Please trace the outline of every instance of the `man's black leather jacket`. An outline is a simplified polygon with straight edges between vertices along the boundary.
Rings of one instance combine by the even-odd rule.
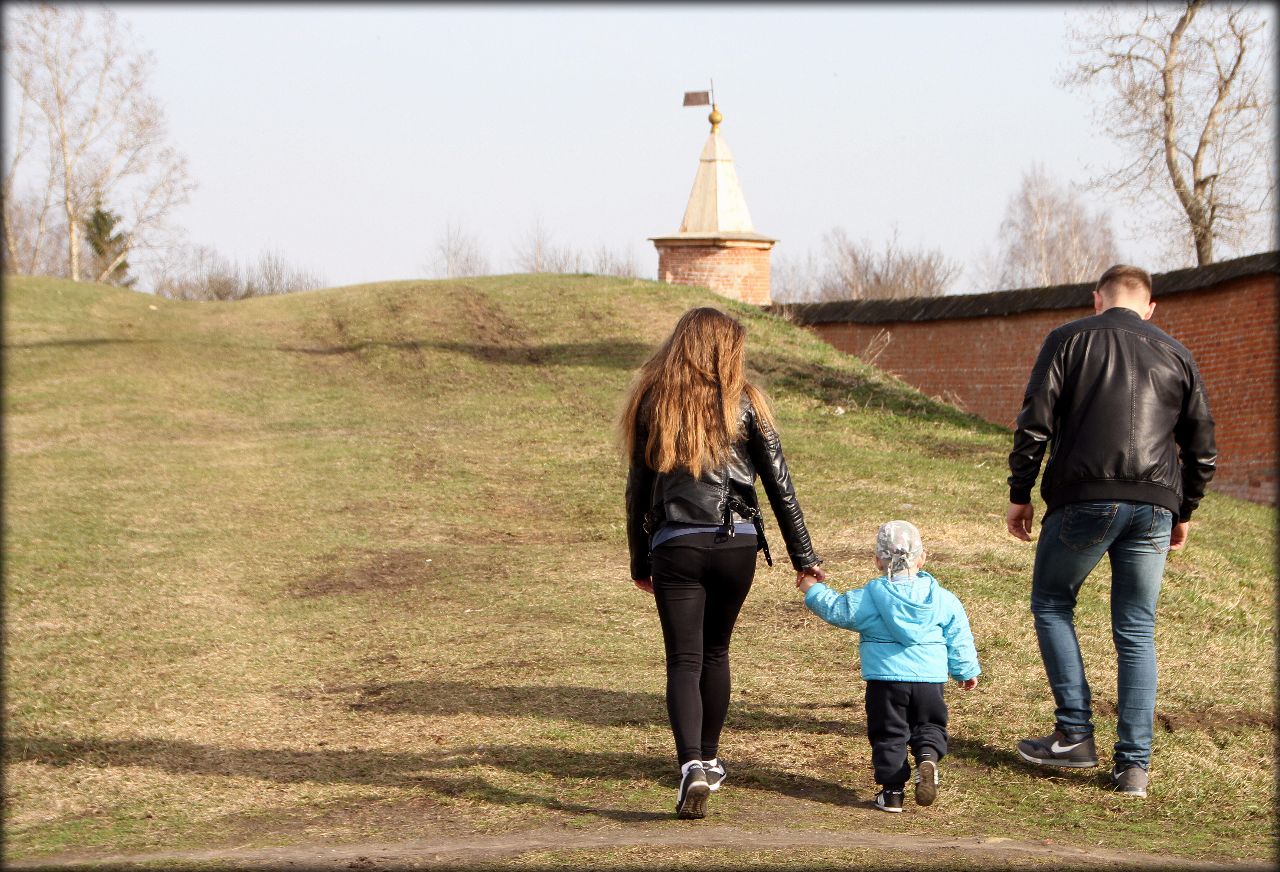
[[[648,434],[643,407],[638,425],[626,488],[627,527],[632,579],[642,579],[651,577],[649,537],[664,522],[718,525],[746,519],[760,508],[753,481],[759,476],[782,533],[793,567],[799,570],[819,564],[822,560],[814,553],[777,433],[771,428],[761,426],[754,409],[744,396],[741,407],[740,428],[741,437],[734,445],[732,457],[724,468],[705,470],[697,480],[685,468],[668,473],[655,473],[644,460]]]
[[[1064,325],[1049,333],[1034,365],[1017,422],[1010,462],[1010,502],[1027,504],[1047,446],[1050,452],[1040,489],[1049,510],[1072,502],[1116,500],[1148,503],[1166,507],[1182,521],[1190,519],[1216,469],[1214,426],[1201,379],[1190,351],[1129,308],[1117,307]]]

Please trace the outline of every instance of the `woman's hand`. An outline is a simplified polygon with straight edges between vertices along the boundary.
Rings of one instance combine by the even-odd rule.
[[[959,680],[958,682],[965,691],[973,690],[978,686],[979,680],[977,676],[963,680]]]
[[[652,582],[651,578],[637,579],[633,579],[635,586],[641,590],[652,595],[654,591]]]

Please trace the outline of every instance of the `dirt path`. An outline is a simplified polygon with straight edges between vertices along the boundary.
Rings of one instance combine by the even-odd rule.
[[[229,866],[376,869],[445,866],[480,863],[493,864],[531,852],[622,849],[636,847],[674,848],[689,847],[694,840],[688,829],[666,831],[632,826],[590,832],[546,828],[488,836],[426,839],[394,843],[316,844],[276,848],[253,848],[136,854],[58,855],[38,860],[8,861],[5,866],[12,869],[109,865],[217,863]],[[886,858],[909,852],[940,868],[948,867],[948,857],[997,864],[1019,863],[1101,868],[1271,870],[1276,865],[1262,861],[1212,862],[1108,849],[1084,849],[1047,843],[978,837],[903,837],[899,834],[867,832],[821,832],[793,829],[751,829],[698,826],[695,844],[705,848],[730,848],[745,852],[796,849],[856,849],[886,852]]]

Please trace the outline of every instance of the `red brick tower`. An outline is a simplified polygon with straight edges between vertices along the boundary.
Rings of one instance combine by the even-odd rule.
[[[659,252],[658,278],[662,281],[705,286],[726,297],[762,306],[770,304],[770,252],[777,240],[755,232],[734,167],[732,156],[718,129],[723,117],[714,105],[709,116],[711,131],[702,151],[698,170],[680,229],[673,235],[650,238]]]

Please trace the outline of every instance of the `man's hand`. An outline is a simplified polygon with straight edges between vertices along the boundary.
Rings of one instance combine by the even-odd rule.
[[[1031,541],[1031,533],[1034,512],[1031,503],[1020,505],[1021,504],[1010,503],[1007,511],[1006,522],[1008,532],[1016,538],[1027,542]]]
[[[1183,521],[1174,524],[1170,534],[1169,549],[1171,551],[1181,550],[1186,543],[1189,531],[1189,521]]]
[[[651,578],[645,578],[643,579],[633,579],[635,586],[646,593],[653,594],[654,590]]]

